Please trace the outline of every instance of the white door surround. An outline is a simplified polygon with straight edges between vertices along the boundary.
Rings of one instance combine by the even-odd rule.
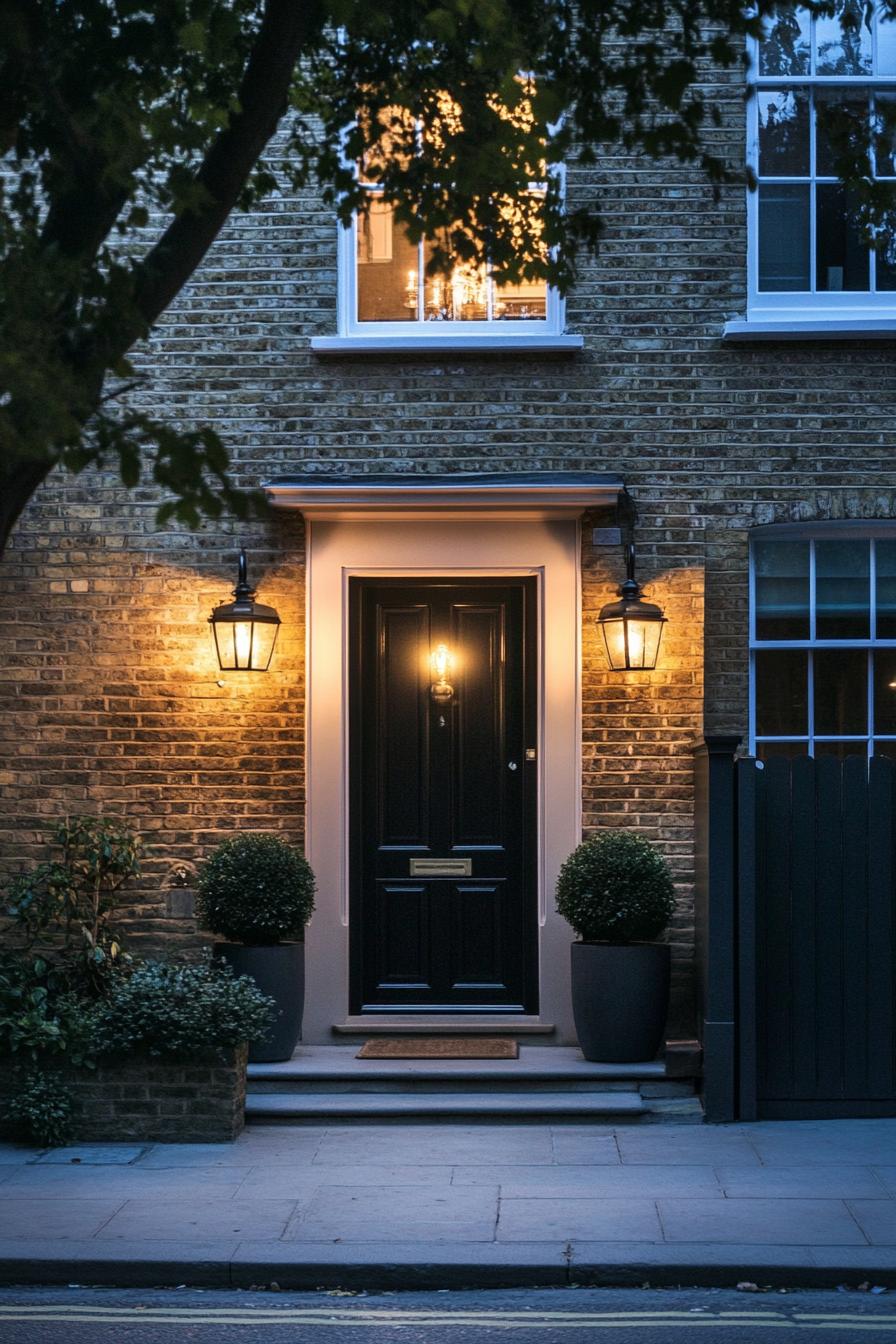
[[[531,502],[526,509],[433,508],[432,495],[415,510],[337,509],[316,510],[309,502],[274,497],[277,504],[303,508],[307,522],[306,852],[318,879],[317,907],[306,934],[306,1006],[303,1039],[308,1045],[333,1043],[335,1030],[364,1032],[367,1021],[348,1018],[349,993],[347,760],[348,756],[348,584],[352,576],[419,577],[536,576],[539,595],[539,951],[540,1007],[537,1018],[486,1016],[376,1018],[370,1026],[407,1025],[410,1019],[418,1030],[447,1025],[533,1028],[554,1026],[553,1043],[575,1043],[569,991],[570,929],[554,910],[553,894],[559,866],[581,838],[581,659],[580,501],[576,509],[571,499]],[[605,502],[612,489],[601,482]]]

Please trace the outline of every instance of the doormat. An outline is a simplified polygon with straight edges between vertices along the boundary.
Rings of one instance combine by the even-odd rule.
[[[366,1042],[355,1057],[361,1059],[518,1059],[518,1041],[508,1038],[468,1037],[462,1038],[436,1037],[417,1038],[410,1037],[370,1039]]]

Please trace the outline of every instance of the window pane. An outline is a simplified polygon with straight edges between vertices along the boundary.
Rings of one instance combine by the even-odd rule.
[[[876,290],[880,292],[890,292],[896,289],[896,235],[887,230],[880,235],[876,259]]]
[[[876,176],[896,176],[896,98],[891,94],[875,92],[874,99],[874,114],[875,136],[874,143]]]
[[[763,640],[783,640],[809,638],[809,547],[807,542],[784,542],[769,540],[755,542],[753,547],[756,609],[756,638]]]
[[[869,544],[866,540],[856,541],[817,541],[815,548],[816,570],[816,635],[817,639],[860,639],[870,637],[870,559]]]
[[[896,650],[877,650],[874,655],[874,732],[878,734],[896,735]]]
[[[862,238],[846,193],[840,184],[818,184],[817,189],[816,246],[817,258],[816,283],[818,291],[866,291],[869,287],[869,251]]]
[[[357,224],[358,321],[409,321],[417,318],[418,247],[409,241],[404,231],[394,227],[393,210],[374,197],[366,210],[358,212]]]
[[[804,742],[758,742],[756,746],[756,757],[762,761],[777,758],[792,758],[798,756],[804,756],[808,754],[808,744]]]
[[[896,760],[896,741],[875,741],[873,745],[873,754],[891,759]]]
[[[877,639],[896,639],[896,541],[876,540],[875,545],[877,624]]]
[[[826,75],[854,75],[872,72],[872,41],[871,32],[864,18],[863,6],[850,0],[844,0],[837,16],[816,18],[815,36],[816,48],[816,73]],[[845,28],[841,21],[846,18],[853,21]]]
[[[880,13],[877,19],[877,73],[884,75],[896,74],[896,24],[892,15]]]
[[[542,282],[523,282],[516,285],[495,285],[494,318],[501,320],[521,320],[544,319],[546,315],[546,285]]]
[[[808,730],[808,704],[807,653],[802,650],[758,651],[755,656],[756,704],[756,731],[759,736],[806,735]]]
[[[779,10],[776,15],[768,19],[768,36],[760,47],[759,68],[762,75],[789,75],[808,74],[810,66],[810,20],[807,11],[801,8]]]
[[[759,225],[759,290],[764,291],[805,291],[809,289],[809,186],[763,184],[758,187]]]
[[[859,756],[867,758],[867,743],[864,739],[859,741],[841,741],[833,742],[815,741],[814,752],[815,757],[834,757],[842,760],[852,756]]]
[[[861,143],[867,143],[870,113],[870,106],[867,93],[858,96],[854,93],[822,88],[817,88],[815,92],[816,120],[816,177],[839,177],[835,158],[837,146],[846,137],[861,136]]]
[[[816,650],[813,657],[814,669],[815,722],[814,733],[824,736],[849,736],[867,733],[867,652],[863,650]]]
[[[485,268],[458,261],[449,275],[426,276],[424,288],[424,316],[427,321],[485,321],[488,315],[488,293],[489,281]],[[431,245],[424,242],[424,257],[427,264],[432,254]]]
[[[809,99],[806,90],[776,90],[761,92],[758,96],[759,130],[759,174],[763,177],[788,176],[807,176],[809,172]]]

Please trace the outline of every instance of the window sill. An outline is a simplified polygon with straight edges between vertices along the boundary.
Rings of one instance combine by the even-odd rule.
[[[459,354],[558,353],[575,353],[583,348],[584,341],[581,335],[537,334],[512,335],[457,335],[418,337],[405,335],[397,336],[328,336],[311,338],[310,345],[313,353],[324,356],[407,354],[421,355],[450,353]]]
[[[723,329],[723,340],[728,341],[739,341],[860,340],[896,340],[896,315],[884,317],[869,317],[843,318],[834,316],[823,318],[788,317],[784,318],[738,318],[727,321]]]

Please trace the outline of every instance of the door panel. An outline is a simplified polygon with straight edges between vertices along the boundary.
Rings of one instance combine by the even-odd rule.
[[[355,578],[350,584],[350,917],[353,1011],[537,1010],[536,965],[536,595],[534,579],[409,582]],[[433,697],[430,653],[440,643],[446,643],[454,658],[446,678],[454,690],[447,701]],[[413,860],[435,864],[435,872],[414,872]]]

